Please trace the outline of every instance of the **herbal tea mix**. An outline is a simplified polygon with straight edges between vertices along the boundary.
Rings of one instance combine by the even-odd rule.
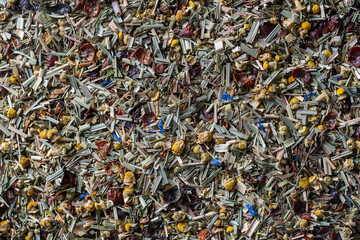
[[[143,239],[226,240],[244,239],[267,240],[341,240],[360,239],[360,117],[359,82],[360,78],[359,1],[352,0],[111,0],[0,0],[0,239],[29,240]]]

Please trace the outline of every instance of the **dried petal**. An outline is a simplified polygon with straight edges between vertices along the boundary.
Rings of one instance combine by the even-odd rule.
[[[142,120],[145,125],[146,126],[147,126],[155,122],[156,122],[157,118],[155,114],[156,113],[150,112],[145,113],[142,117]]]
[[[190,26],[188,24],[187,26],[182,28],[179,33],[179,36],[182,37],[186,37],[191,38],[193,35],[194,34],[193,31],[190,30]]]
[[[87,55],[86,59],[90,61],[93,61],[95,57],[95,50],[91,43],[86,43],[82,45],[80,49],[81,54],[85,54]]]
[[[312,77],[310,73],[303,68],[298,68],[294,69],[292,73],[293,77],[298,78],[304,81],[304,84],[310,84],[312,81]]]
[[[339,15],[333,15],[330,19],[328,23],[328,27],[330,31],[334,31],[335,30],[339,27],[340,23],[340,19]]]
[[[121,171],[122,166],[121,166],[120,162],[116,161],[112,161],[108,163],[105,168],[106,175],[111,176],[117,174]]]
[[[100,4],[97,0],[86,0],[84,7],[84,11],[86,12],[89,17],[97,17],[100,12],[101,9]]]
[[[347,60],[349,64],[357,68],[359,68],[360,66],[360,47],[352,47],[349,52],[348,55],[348,56]]]
[[[110,146],[111,142],[107,140],[103,140],[99,141],[96,141],[95,144],[98,148],[97,150],[101,156],[102,154],[103,158],[110,150]]]
[[[152,54],[153,53],[149,50],[144,49],[146,48],[140,47],[135,50],[135,52],[131,55],[134,57],[141,63],[147,65],[151,59]]]
[[[115,204],[113,205],[118,205],[123,203],[122,191],[118,189],[112,188],[111,188],[107,191],[107,195],[110,200]]]

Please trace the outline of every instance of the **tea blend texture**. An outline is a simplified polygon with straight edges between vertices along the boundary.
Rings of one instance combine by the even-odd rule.
[[[0,0],[0,239],[27,240],[79,240],[96,239],[107,240],[134,239],[233,240],[343,240],[360,239],[360,114],[359,85],[360,75],[359,12],[360,2],[355,0],[76,0]]]

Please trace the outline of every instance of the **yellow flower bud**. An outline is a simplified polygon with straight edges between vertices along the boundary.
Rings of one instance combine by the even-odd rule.
[[[320,8],[319,5],[315,4],[314,6],[313,4],[312,10],[313,14],[316,14],[320,12]]]
[[[228,212],[224,209],[220,209],[219,212],[220,213],[226,213]]]
[[[186,222],[179,222],[177,225],[177,229],[181,232],[186,232],[189,227],[189,224]]]
[[[299,134],[303,135],[307,135],[308,133],[309,132],[307,127],[306,126],[302,126],[298,131]]]
[[[267,70],[269,66],[269,64],[266,60],[263,64],[264,71],[265,70]]]
[[[341,88],[337,89],[336,93],[337,95],[341,95],[345,93],[345,89],[344,88]]]
[[[246,149],[247,145],[246,141],[244,140],[240,140],[238,144],[238,147],[243,150],[244,149]]]
[[[58,133],[59,132],[55,129],[49,129],[51,130],[47,131],[47,139],[51,139],[53,136],[54,135]]]
[[[307,21],[306,21],[302,23],[301,26],[304,30],[310,30],[311,28],[311,24]]]
[[[10,81],[13,83],[15,83],[19,81],[19,77],[17,75],[13,75],[10,77]]]
[[[175,39],[173,41],[172,39],[170,46],[173,47],[177,46],[179,44],[179,40]]]
[[[230,233],[234,231],[234,227],[230,226],[228,226],[226,230],[227,233]]]
[[[84,206],[88,212],[93,212],[95,209],[95,205],[93,201],[92,200],[88,200],[84,205]]]
[[[202,144],[206,143],[211,142],[212,138],[212,133],[210,131],[207,131],[200,133],[198,137],[198,141]]]
[[[173,220],[180,222],[184,221],[186,217],[186,214],[182,211],[178,211],[174,213],[172,217]]]
[[[47,139],[47,132],[48,132],[46,129],[42,131],[41,130],[40,134],[39,134],[41,139]]]
[[[132,223],[129,223],[125,224],[125,229],[127,232],[131,232],[135,229],[132,227]]]
[[[126,172],[124,178],[123,183],[126,185],[131,186],[135,184],[136,183],[136,179],[134,174],[131,172]]]
[[[327,60],[332,54],[329,50],[324,50],[322,53],[326,56]]]
[[[7,117],[10,118],[15,118],[17,115],[16,110],[13,108],[9,108],[8,112],[7,113]]]
[[[27,168],[30,164],[30,163],[29,159],[24,156],[22,156],[20,162],[20,163],[23,168]]]
[[[204,163],[210,160],[210,154],[207,152],[202,152],[201,155],[201,162]]]
[[[299,186],[302,188],[307,189],[309,186],[309,182],[307,178],[306,177],[302,179],[301,179],[299,183]]]
[[[199,154],[203,151],[201,146],[200,145],[196,145],[193,147],[193,151],[195,154]]]
[[[223,182],[225,183],[223,184],[225,189],[229,191],[233,190],[235,187],[235,179],[231,178],[227,179]]]
[[[288,79],[288,84],[290,84],[295,81],[295,78],[292,76],[291,75]]]
[[[38,203],[32,201],[30,202],[29,202],[27,206],[27,210],[31,210],[35,208],[37,208],[38,204]]]
[[[185,144],[183,140],[178,140],[173,144],[172,149],[172,153],[175,155],[180,155],[183,151],[185,147]]]

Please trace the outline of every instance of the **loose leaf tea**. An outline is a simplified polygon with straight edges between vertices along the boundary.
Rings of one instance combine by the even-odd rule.
[[[359,82],[360,76],[359,1],[343,0],[332,1],[228,0],[61,0],[0,0],[0,239],[24,239],[28,240],[51,239],[100,239],[107,240],[134,239],[233,240],[250,239],[261,240],[270,239],[343,240],[360,239],[360,176],[360,113]]]

